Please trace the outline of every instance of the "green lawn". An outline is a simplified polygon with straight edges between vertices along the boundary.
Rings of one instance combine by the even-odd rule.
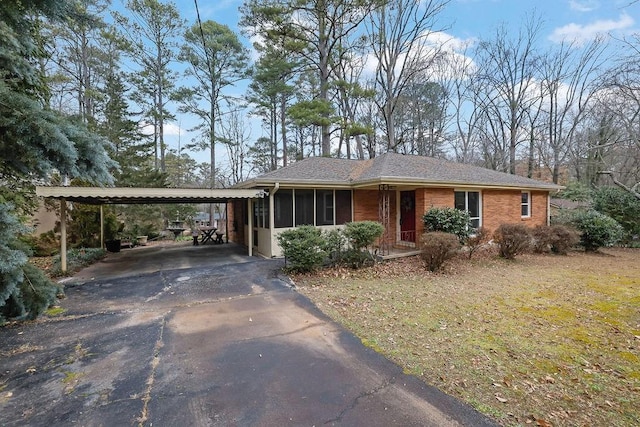
[[[485,253],[470,261],[462,257],[449,264],[446,274],[429,274],[417,258],[388,262],[363,271],[333,270],[293,278],[298,288],[331,317],[348,327],[368,345],[404,367],[405,371],[465,401],[503,425],[575,426],[579,425],[640,426],[640,249],[607,249],[595,254],[572,252],[569,256],[527,255],[510,262]]]

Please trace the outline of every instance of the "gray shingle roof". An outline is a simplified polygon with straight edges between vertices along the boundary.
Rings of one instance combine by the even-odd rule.
[[[400,181],[410,184],[429,184],[491,186],[545,189],[554,190],[563,188],[557,185],[474,166],[428,157],[390,153],[385,153],[373,159],[367,160],[352,160],[321,157],[313,157],[302,160],[280,169],[260,176],[255,179],[255,183],[284,182],[301,184],[306,183],[338,184],[355,186],[370,183],[396,183]]]

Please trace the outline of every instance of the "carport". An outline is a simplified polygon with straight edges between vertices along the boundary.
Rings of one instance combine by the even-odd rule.
[[[61,270],[66,273],[67,267],[66,251],[67,247],[66,216],[67,201],[100,206],[100,234],[101,244],[104,248],[104,222],[103,205],[108,204],[174,204],[187,203],[191,204],[206,203],[226,203],[234,199],[246,199],[248,204],[247,211],[251,212],[253,199],[263,198],[266,194],[264,190],[252,189],[213,189],[179,188],[148,188],[126,187],[80,187],[58,186],[36,186],[36,196],[45,198],[56,199],[60,201],[61,246],[60,250],[61,258]],[[252,215],[248,215],[248,255],[252,257],[253,247],[253,226]]]

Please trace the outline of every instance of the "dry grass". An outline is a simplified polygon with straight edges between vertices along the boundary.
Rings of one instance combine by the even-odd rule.
[[[573,252],[567,256],[527,255],[510,262],[488,254],[470,261],[460,256],[444,274],[430,274],[422,267],[418,258],[389,262],[363,271],[331,270],[312,276],[294,277],[297,287],[331,317],[350,328],[366,344],[403,366],[406,371],[469,403],[502,425],[577,426],[640,426],[640,249],[608,249],[596,254]]]

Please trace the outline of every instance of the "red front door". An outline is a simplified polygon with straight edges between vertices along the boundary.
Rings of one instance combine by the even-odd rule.
[[[400,240],[402,241],[415,243],[416,239],[416,228],[415,191],[400,191]]]

